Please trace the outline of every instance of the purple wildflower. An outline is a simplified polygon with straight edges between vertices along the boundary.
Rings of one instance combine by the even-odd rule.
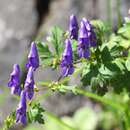
[[[21,92],[20,101],[17,108],[16,113],[16,122],[18,123],[19,122],[25,125],[26,123],[26,95],[25,91],[23,91]]]
[[[69,28],[70,38],[73,39],[77,40],[78,38],[78,24],[77,19],[75,15],[71,15],[70,18]]]
[[[97,46],[96,45],[96,35],[93,29],[93,27],[90,22],[90,21],[85,18],[83,18],[84,24],[85,24],[88,35],[89,45],[93,47]]]
[[[86,28],[85,22],[82,20],[80,24],[80,28],[78,41],[77,52],[79,57],[82,58],[80,57],[88,58],[90,54],[89,51],[89,45],[88,32]]]
[[[34,94],[34,82],[33,69],[31,66],[28,71],[27,77],[24,85],[24,89],[26,92],[26,97],[31,100]]]
[[[66,39],[65,42],[65,49],[62,56],[61,64],[62,72],[62,76],[66,76],[70,75],[74,72],[73,61],[73,56],[72,52],[71,41],[68,39]]]
[[[28,56],[28,61],[26,65],[26,68],[29,69],[29,67],[33,67],[35,71],[39,66],[39,59],[37,50],[36,46],[37,45],[33,42],[32,41],[31,48],[30,52]]]
[[[96,36],[95,32],[91,31],[90,40],[90,46],[95,47],[97,44]]]
[[[12,73],[10,75],[10,79],[8,83],[8,87],[12,88],[11,89],[11,94],[15,94],[20,95],[21,91],[20,82],[20,68],[18,64],[14,64]]]

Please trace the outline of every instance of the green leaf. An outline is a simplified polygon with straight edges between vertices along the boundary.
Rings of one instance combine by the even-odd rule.
[[[72,40],[72,44],[70,45],[72,45],[72,49],[73,51],[77,51],[77,41],[76,40]]]
[[[124,73],[126,69],[125,64],[125,63],[124,59],[120,58],[117,58],[112,62],[116,64],[122,73]]]
[[[119,44],[114,44],[116,45],[112,45],[114,46],[110,48],[110,52],[111,56],[116,58],[117,57],[121,56],[122,54],[123,49],[120,45],[119,47]]]
[[[99,75],[98,66],[93,65],[89,65],[87,66],[83,69],[81,80],[81,82],[82,82],[84,86],[90,85],[91,81],[91,80],[93,77],[97,77],[98,73]]]
[[[123,27],[118,30],[118,34],[122,36],[127,39],[130,39],[130,22],[127,18],[126,21],[126,22]]]
[[[130,24],[130,18],[129,17],[125,17],[125,22],[126,24]]]
[[[130,57],[128,57],[125,64],[127,69],[128,69],[129,72],[130,70]]]
[[[130,40],[124,39],[122,38],[120,42],[119,41],[120,46],[126,49],[130,47]]]
[[[112,61],[112,59],[113,59],[111,55],[108,47],[106,45],[101,51],[101,58],[103,63],[106,64],[104,63]]]
[[[28,120],[30,123],[34,122],[38,122],[40,124],[44,124],[44,121],[43,114],[45,110],[41,107],[40,103],[35,103],[37,104],[33,104],[27,114],[28,116]]]
[[[40,42],[36,41],[39,55],[40,59],[42,65],[48,65],[49,66],[51,64],[53,56],[50,50],[49,49],[48,45],[42,42]]]
[[[99,70],[99,72],[103,75],[104,75],[105,78],[111,78],[118,74],[118,73],[120,70],[116,64],[112,63],[108,63],[104,65],[102,64]]]
[[[9,129],[14,125],[16,116],[15,117],[15,112],[11,112],[13,113],[10,113],[9,117],[8,115],[7,117],[4,121],[4,126],[3,130],[8,130]]]
[[[106,32],[108,29],[106,25],[100,20],[92,20],[91,23],[93,26],[102,32]]]
[[[64,48],[63,37],[63,33],[64,35],[63,31],[58,27],[56,26],[51,29],[51,33],[49,37],[47,38],[49,43],[51,43],[54,47],[55,51],[55,55],[57,55],[59,57],[61,54]]]

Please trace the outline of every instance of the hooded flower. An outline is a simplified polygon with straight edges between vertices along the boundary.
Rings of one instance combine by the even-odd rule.
[[[82,20],[80,24],[80,28],[78,41],[77,52],[79,57],[82,58],[80,57],[88,58],[90,54],[89,53],[89,45],[88,32],[86,28],[85,22]]]
[[[18,123],[19,122],[23,124],[26,124],[26,95],[25,91],[23,91],[21,92],[20,101],[16,110],[16,122]]]
[[[34,80],[33,73],[33,69],[31,66],[28,71],[26,80],[24,85],[24,89],[26,93],[26,97],[31,100],[34,94]]]
[[[32,41],[31,48],[30,52],[28,56],[28,61],[26,65],[26,68],[29,69],[29,67],[33,67],[35,71],[39,66],[39,59],[37,50],[36,46],[37,45],[33,42]]]
[[[97,46],[96,45],[96,35],[93,29],[94,29],[90,22],[90,21],[85,18],[83,18],[84,24],[85,24],[88,35],[89,45],[93,47]]]
[[[8,87],[12,88],[11,89],[11,94],[15,94],[20,95],[21,91],[20,82],[20,68],[18,64],[14,64],[12,73],[10,74],[10,78],[8,83]]]
[[[71,15],[70,18],[69,28],[70,38],[73,39],[77,40],[78,38],[78,24],[77,19],[75,15]]]
[[[73,61],[73,56],[72,52],[71,41],[68,39],[66,39],[65,42],[65,49],[63,53],[61,62],[62,76],[66,76],[70,75],[74,72]]]

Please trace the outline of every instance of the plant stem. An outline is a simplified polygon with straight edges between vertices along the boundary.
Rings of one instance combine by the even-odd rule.
[[[85,90],[78,88],[76,90],[77,94],[78,93],[91,98],[101,102],[102,103],[109,105],[114,108],[117,109],[119,109],[124,112],[124,108],[119,104],[115,103],[111,100],[101,96],[99,96],[93,93],[89,92],[88,92]]]
[[[53,114],[49,112],[46,111],[45,114],[56,122],[60,125],[64,126],[64,128],[65,126],[67,130],[77,130],[77,129],[72,127],[64,122],[59,118]]]

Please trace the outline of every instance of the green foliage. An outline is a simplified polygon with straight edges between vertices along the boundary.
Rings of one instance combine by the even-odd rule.
[[[55,50],[55,55],[59,57],[60,57],[60,55],[63,51],[64,43],[63,45],[63,40],[62,40],[64,35],[62,34],[64,34],[62,30],[58,27],[56,27],[56,26],[51,29],[50,37],[49,35],[47,39],[48,41],[48,42],[52,44]]]
[[[28,122],[30,123],[34,122],[38,122],[40,124],[44,124],[43,112],[44,114],[45,110],[41,107],[40,103],[35,103],[37,104],[33,103],[35,104],[31,104],[30,109],[27,113],[28,117]]]
[[[37,44],[39,55],[42,67],[43,66],[50,66],[54,69],[57,68],[58,65],[61,57],[61,55],[63,51],[64,47],[64,43],[63,41],[64,37],[65,37],[63,32],[60,28],[55,26],[55,27],[52,28],[50,34],[51,35],[47,37],[47,41],[45,43],[41,42],[36,42]]]
[[[72,46],[75,71],[72,76],[76,76],[80,74],[80,82],[79,86],[74,84],[68,86],[68,82],[70,81],[71,77],[61,77],[56,81],[46,83],[41,81],[38,85],[45,86],[46,89],[52,90],[52,92],[58,91],[63,94],[70,92],[76,95],[82,95],[93,99],[102,104],[103,113],[95,114],[95,111],[88,108],[82,108],[75,113],[72,117],[68,117],[60,118],[48,112],[45,112],[39,103],[30,103],[27,111],[28,123],[38,122],[40,124],[44,124],[44,120],[43,115],[45,115],[47,120],[45,120],[45,129],[48,130],[93,130],[99,127],[100,128],[106,130],[115,128],[119,128],[119,122],[121,123],[121,127],[127,130],[130,126],[130,115],[129,106],[130,98],[129,100],[130,90],[130,29],[130,19],[126,18],[124,26],[119,29],[116,33],[111,34],[109,29],[103,22],[99,20],[95,20],[91,21],[92,24],[97,37],[97,47],[90,47],[90,51],[91,53],[88,59],[81,58],[80,61],[77,55],[77,41],[72,40]],[[59,67],[64,47],[64,41],[68,36],[59,27],[55,27],[51,29],[50,35],[47,38],[47,42],[36,42],[40,59],[40,62],[43,67],[51,67],[53,70]],[[9,128],[14,124],[15,118],[15,113],[11,113],[5,121],[5,130]],[[34,88],[37,90],[34,92],[38,92],[41,89]],[[121,95],[117,95],[118,92]],[[111,119],[113,123],[110,123]],[[107,122],[109,122],[108,126]],[[118,120],[115,119],[118,118]]]
[[[125,39],[130,40],[130,19],[128,18],[126,18],[125,21],[125,23],[123,27],[118,30],[118,34],[120,35]]]
[[[84,86],[91,86],[91,89],[89,90],[93,90],[99,94],[105,94],[107,91],[112,89],[113,90],[118,93],[122,92],[125,88],[129,93],[130,91],[129,87],[130,85],[129,79],[130,75],[130,59],[128,54],[130,42],[129,34],[130,32],[130,20],[126,18],[126,22],[122,28],[120,28],[117,34],[112,34],[109,39],[104,41],[100,40],[97,42],[101,41],[100,42],[102,41],[102,44],[100,43],[98,43],[98,49],[97,47],[98,53],[95,52],[96,57],[91,57],[91,61],[93,62],[86,63],[81,76],[81,80]],[[105,28],[103,24],[102,23],[98,21],[97,23],[95,22],[94,21],[94,25],[97,26],[98,32],[99,33],[102,35],[101,33],[104,33]]]
[[[41,62],[41,65],[47,65],[45,66],[50,65],[51,65],[53,56],[50,50],[49,49],[48,45],[46,43],[40,42],[36,42],[37,44],[38,51]]]
[[[13,113],[10,113],[9,117],[8,115],[7,117],[4,121],[4,126],[3,130],[7,130],[12,127],[15,123],[15,119],[16,115],[15,117],[15,112],[11,112]]]

